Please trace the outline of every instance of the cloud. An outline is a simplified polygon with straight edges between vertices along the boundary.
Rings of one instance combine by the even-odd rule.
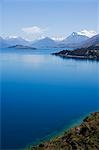
[[[97,34],[96,31],[90,30],[85,30],[87,29],[83,30],[79,32],[76,32],[80,35],[84,35],[90,37],[95,36]]]
[[[45,29],[43,29],[37,26],[34,26],[30,27],[26,27],[22,28],[22,31],[27,34],[37,34],[38,35],[43,33],[47,30]]]

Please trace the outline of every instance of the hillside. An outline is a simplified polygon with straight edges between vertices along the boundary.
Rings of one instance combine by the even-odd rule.
[[[99,43],[99,34],[96,35],[88,39],[84,42],[80,43],[78,47],[81,48],[86,48],[92,46],[92,45],[97,46]]]
[[[72,50],[63,50],[59,52],[53,53],[54,55],[59,56],[66,58],[73,58],[78,59],[76,58],[81,59],[86,59],[99,60],[99,46],[97,45],[95,46],[91,46],[87,48],[81,48],[77,49],[70,51]]]
[[[94,112],[96,113],[93,113],[89,116],[85,118],[81,124],[81,125],[75,127],[70,129],[70,130],[65,132],[62,136],[54,138],[54,139],[44,143],[39,144],[38,146],[33,146],[28,150],[99,150],[99,112]]]

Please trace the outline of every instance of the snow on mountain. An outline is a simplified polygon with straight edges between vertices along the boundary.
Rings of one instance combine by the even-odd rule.
[[[92,37],[96,35],[96,32],[92,30],[83,30],[79,32],[74,32],[69,36],[67,38],[63,39],[64,38],[59,36],[53,37],[51,38],[47,37],[34,41],[28,41],[20,37],[14,36],[10,36],[5,38],[5,39],[1,37],[0,38],[0,47],[5,47],[17,45],[31,46],[31,45],[36,48],[49,48],[56,47],[71,48],[75,48],[80,46],[78,45],[81,45],[85,43],[87,42],[85,41],[89,41],[87,40],[91,38],[89,37]]]
[[[97,34],[96,31],[90,30],[85,30],[87,29],[83,30],[79,32],[77,32],[77,34],[86,36],[90,38],[96,35]]]
[[[75,47],[80,43],[85,41],[90,38],[84,35],[80,35],[76,32],[73,32],[73,33],[62,41],[57,45],[60,47],[66,47],[73,48]]]
[[[76,32],[73,32],[72,34],[62,41],[62,42],[66,44],[73,43],[79,43],[88,39],[88,37],[84,35],[80,35]]]

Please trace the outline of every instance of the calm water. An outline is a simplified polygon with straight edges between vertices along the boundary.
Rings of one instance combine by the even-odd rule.
[[[2,71],[1,74],[1,116],[2,121],[1,125],[2,133],[2,149],[13,149],[13,150],[26,147],[27,145],[40,139],[56,131],[58,131],[64,128],[64,126],[68,126],[74,121],[91,112],[95,111],[99,109],[99,63],[94,61],[85,61],[70,59],[62,59],[62,58],[50,55],[51,50],[37,50],[33,52],[29,51],[21,51],[9,50],[1,50],[0,55],[0,62]]]

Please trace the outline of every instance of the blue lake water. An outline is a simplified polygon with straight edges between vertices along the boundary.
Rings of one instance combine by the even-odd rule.
[[[75,120],[79,119],[89,113],[94,111],[99,110],[99,62],[93,61],[80,60],[70,59],[65,59],[55,56],[50,55],[51,51],[55,51],[58,49],[41,50],[37,50],[33,51],[29,50],[26,51],[22,50],[16,50],[2,49],[0,53],[0,58],[1,78],[0,77],[1,88],[1,131],[2,149],[13,149],[13,150],[25,148],[27,145],[37,141],[54,132],[61,130],[65,127],[71,125]]]

